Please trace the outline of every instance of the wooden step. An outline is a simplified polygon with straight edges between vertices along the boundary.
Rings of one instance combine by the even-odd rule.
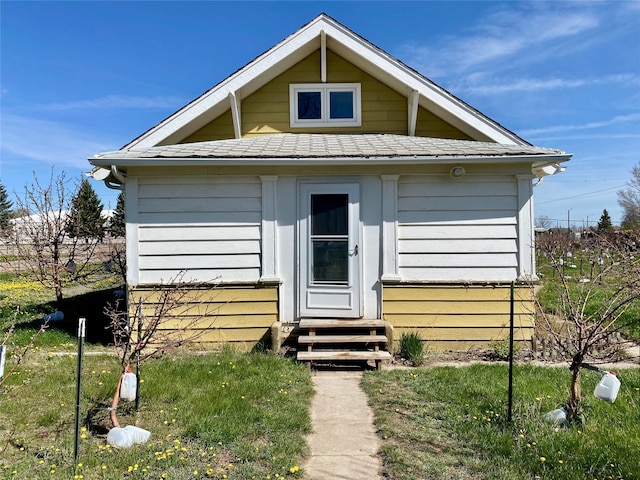
[[[301,319],[299,323],[299,328],[303,329],[318,328],[384,328],[386,324],[385,320],[375,319],[354,319],[350,320],[338,319],[333,319],[329,318],[325,319],[320,319],[314,318],[312,319]]]
[[[374,360],[378,361],[391,359],[391,354],[386,351],[315,351],[307,352],[301,351],[297,353],[297,359],[301,361],[326,360],[366,360],[364,361]]]
[[[300,335],[297,342],[305,344],[310,343],[335,343],[339,344],[350,343],[387,343],[387,337],[384,335]]]

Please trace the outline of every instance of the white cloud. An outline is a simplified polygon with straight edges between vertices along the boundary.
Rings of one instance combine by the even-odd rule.
[[[640,85],[640,76],[633,74],[616,74],[595,78],[572,79],[566,78],[545,78],[547,79],[528,78],[512,79],[507,82],[503,81],[498,81],[495,77],[482,73],[478,73],[467,76],[465,84],[456,85],[453,89],[458,92],[463,92],[482,95],[492,95],[519,92],[532,92],[558,90],[603,85],[611,85],[635,87]]]
[[[87,158],[98,152],[112,150],[114,149],[114,144],[81,131],[78,127],[68,124],[3,113],[2,120],[2,154],[3,162],[8,162],[11,156],[18,156],[47,163],[58,166],[66,166],[78,168],[88,168]]]
[[[534,51],[544,50],[549,43],[559,39],[578,35],[595,28],[600,24],[598,18],[590,12],[564,8],[553,9],[528,8],[519,10],[503,10],[478,20],[476,29],[467,36],[451,36],[441,39],[438,45],[430,46],[404,45],[402,57],[408,59],[408,64],[415,65],[429,76],[454,75],[488,64],[494,64],[516,58]]]
[[[632,114],[616,116],[610,119],[596,122],[589,122],[584,124],[574,125],[560,125],[520,131],[520,134],[526,136],[533,136],[543,134],[565,132],[570,131],[585,130],[608,127],[612,125],[635,122],[640,121],[640,113],[632,113]]]
[[[65,110],[90,109],[109,109],[113,108],[124,109],[173,109],[182,106],[185,102],[182,98],[170,96],[146,97],[138,96],[116,95],[108,95],[101,98],[63,102],[59,102],[36,105],[32,107],[33,109],[58,111]]]

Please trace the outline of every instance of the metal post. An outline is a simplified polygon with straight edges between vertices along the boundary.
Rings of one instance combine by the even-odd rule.
[[[514,333],[514,282],[511,282],[510,293],[510,324],[509,347],[509,372],[508,395],[508,423],[512,422],[513,393],[513,367]]]
[[[135,405],[135,411],[139,413],[139,402],[140,380],[140,352],[138,349],[136,356],[136,382]],[[143,320],[142,319],[142,299],[140,299],[139,307],[139,311],[137,316],[138,322],[137,342],[139,342],[142,335]]]
[[[74,471],[77,464],[79,450],[80,424],[81,396],[81,380],[83,356],[83,347],[85,335],[85,318],[79,318],[78,329],[78,357],[77,368],[76,403],[75,428],[74,459],[75,464],[74,467]]]

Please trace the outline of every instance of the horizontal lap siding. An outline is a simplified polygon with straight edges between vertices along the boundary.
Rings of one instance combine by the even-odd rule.
[[[398,188],[398,244],[400,273],[403,279],[421,281],[510,281],[515,279],[518,265],[517,234],[517,185],[514,177],[462,178],[457,179],[414,176],[401,179]]]
[[[218,348],[224,345],[231,344],[241,349],[249,349],[269,335],[271,325],[278,320],[278,288],[232,287],[213,287],[209,289],[197,288],[193,287],[185,296],[181,297],[179,305],[169,311],[162,323],[161,328],[162,333],[173,333],[188,325],[191,331],[202,333],[192,344],[197,348]],[[163,297],[160,288],[136,288],[132,293],[133,309],[141,299],[143,315],[149,319]]]
[[[190,177],[149,177],[140,180],[138,205],[140,282],[144,284],[166,282],[184,273],[183,281],[220,281],[224,282],[255,281],[260,277],[260,264],[261,185],[258,179]]]
[[[394,326],[394,338],[397,342],[403,333],[415,332],[435,350],[465,350],[472,346],[485,346],[492,340],[508,338],[510,318],[510,288],[506,286],[495,287],[491,286],[459,287],[429,286],[386,286],[383,292],[383,318]],[[514,301],[514,312],[515,340],[528,342],[532,338],[534,322],[534,308],[531,291],[528,287],[515,289]]]

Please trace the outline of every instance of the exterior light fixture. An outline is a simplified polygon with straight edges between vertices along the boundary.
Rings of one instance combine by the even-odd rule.
[[[461,166],[456,166],[451,169],[450,174],[453,177],[462,177],[464,174],[465,176],[465,169]]]

